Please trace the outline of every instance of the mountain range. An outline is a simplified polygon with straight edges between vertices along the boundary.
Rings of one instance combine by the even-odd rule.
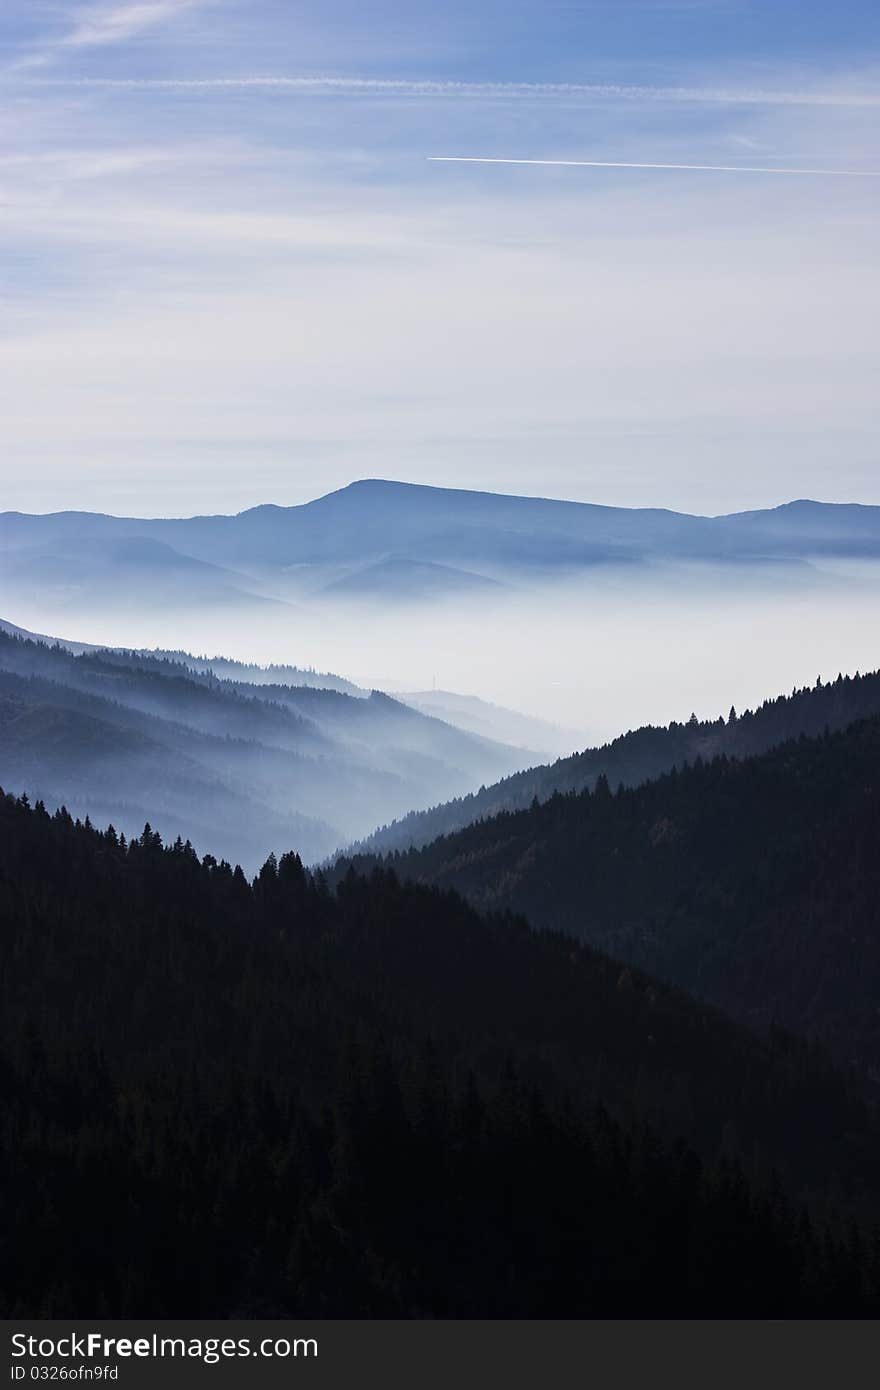
[[[148,650],[55,639],[0,621],[0,915],[9,968],[0,971],[0,1219],[17,1286],[0,1286],[0,1309],[9,1316],[438,1317],[870,1317],[880,1309],[880,934],[880,673],[840,675],[713,719],[681,718],[572,753],[566,731],[452,690],[405,689],[397,698],[344,677],[283,661],[271,666],[171,648]],[[146,522],[80,514],[0,517],[3,590],[66,612],[216,611],[222,621],[281,622],[288,652],[305,608],[334,633],[334,604],[490,600],[571,575],[677,572],[685,588],[708,568],[832,585],[879,557],[880,509],[802,504],[713,519],[366,482],[299,508],[259,508],[239,516]],[[512,603],[513,627],[476,626],[490,661],[512,640],[541,662]],[[437,629],[420,614],[403,632],[430,650]],[[368,650],[379,628],[366,607],[358,616]],[[606,649],[588,653],[598,680]]]
[[[495,596],[506,587],[530,587],[550,579],[595,573],[609,567],[629,572],[671,564],[723,566],[733,574],[757,569],[770,574],[815,580],[815,562],[880,559],[880,508],[800,500],[772,509],[711,518],[659,509],[631,509],[440,488],[366,479],[298,507],[260,506],[236,515],[165,519],[123,518],[96,513],[0,514],[0,582],[14,604],[23,597],[61,613],[95,607],[112,613],[135,601],[143,607],[174,601],[179,607],[220,607],[242,614],[317,601],[401,601]]]
[[[220,677],[208,662],[190,657],[61,645],[31,638],[7,623],[0,633],[0,785],[114,825],[127,835],[139,833],[147,820],[168,839],[181,834],[205,850],[252,868],[271,850],[295,845],[309,861],[322,858],[391,814],[470,787],[535,758],[531,754],[463,730],[381,693],[283,682],[281,671],[256,673],[227,662]]]

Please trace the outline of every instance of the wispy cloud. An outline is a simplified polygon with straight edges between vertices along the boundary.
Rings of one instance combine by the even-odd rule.
[[[132,3],[90,6],[71,15],[72,27],[33,51],[24,53],[3,69],[3,76],[11,77],[48,68],[63,54],[111,46],[137,38],[146,31],[178,18],[184,13],[204,4],[207,0],[132,0]]]
[[[60,78],[56,81],[78,86],[112,89],[201,91],[206,92],[241,89],[414,96],[535,97],[554,97],[749,106],[880,108],[880,94],[876,90],[822,89],[795,90],[727,87],[666,86],[602,83],[536,82],[479,82],[454,80],[317,76],[252,76],[221,77],[125,78],[90,77]],[[126,8],[142,10],[181,8],[157,3]]]
[[[135,0],[134,3],[99,6],[86,10],[70,33],[60,40],[60,46],[68,48],[83,48],[124,42],[157,25],[177,17],[186,10],[194,8],[201,0]]]

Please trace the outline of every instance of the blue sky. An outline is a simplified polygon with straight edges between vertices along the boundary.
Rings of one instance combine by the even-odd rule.
[[[833,173],[813,176],[428,163],[433,154],[880,171],[880,6],[786,0],[616,0],[600,3],[278,0],[6,0],[0,18],[0,473],[3,507],[43,510],[77,506],[146,514],[236,510],[263,501],[298,502],[363,475],[711,512],[808,496],[880,502],[877,396],[880,291],[877,222],[880,181]]]

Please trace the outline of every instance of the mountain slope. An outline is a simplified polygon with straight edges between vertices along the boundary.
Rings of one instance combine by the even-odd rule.
[[[198,656],[179,650],[156,649],[150,652],[140,652],[141,656],[152,656],[160,659],[165,658],[202,674],[211,674],[222,679],[257,685],[281,685],[289,687],[310,687],[326,690],[336,690],[346,694],[364,696],[369,693],[353,682],[333,673],[283,664],[259,665],[230,658],[222,655]]]
[[[297,813],[294,796],[283,799],[273,794],[279,762],[287,756],[280,750],[273,752],[271,774],[260,775],[258,745],[211,739],[181,725],[129,713],[123,707],[36,679],[26,680],[0,670],[0,765],[5,786],[22,790],[52,806],[66,805],[73,813],[112,823],[127,836],[138,834],[148,821],[173,840],[178,834],[212,850],[219,857],[257,864],[270,844],[299,844],[307,855],[317,858],[331,851],[340,833],[318,816]],[[295,764],[287,769],[292,787],[300,768]]]
[[[318,596],[325,599],[340,598],[375,601],[404,599],[409,602],[435,598],[485,594],[491,595],[501,592],[501,586],[493,579],[454,566],[393,555],[389,555],[364,566],[358,566],[340,578],[333,579],[320,587]]]
[[[611,743],[512,774],[498,783],[454,801],[411,814],[374,832],[359,848],[377,853],[426,845],[439,836],[451,834],[480,819],[526,808],[536,799],[544,801],[556,793],[578,792],[592,788],[603,774],[612,787],[633,786],[699,758],[708,759],[721,755],[740,758],[757,755],[790,738],[844,728],[856,720],[880,713],[880,672],[862,675],[839,676],[835,681],[795,690],[789,695],[767,700],[754,711],[731,712],[726,720],[674,722],[664,727],[645,726],[620,736]]]
[[[179,649],[118,649],[139,659],[165,661],[192,672],[255,685],[272,684],[290,686],[309,686],[321,689],[331,689],[354,695],[364,695],[368,693],[353,682],[335,674],[284,664],[259,665],[219,655],[194,655]],[[35,632],[0,618],[0,632],[50,646],[61,646],[78,656],[88,652],[108,654],[108,649],[100,645]]]
[[[254,883],[179,844],[166,852],[149,833],[132,844],[0,796],[0,914],[3,948],[17,968],[0,972],[0,1071],[4,1087],[0,1160],[0,1227],[16,1286],[0,1290],[0,1308],[11,1316],[108,1316],[378,1316],[869,1315],[878,1305],[870,1245],[822,1229],[825,1201],[868,1216],[876,1208],[877,1122],[816,1055],[781,1037],[759,1039],[716,1013],[564,939],[537,935],[510,919],[482,919],[457,898],[399,885],[390,875],[346,879],[333,895],[292,856],[267,863]],[[792,1193],[811,1193],[812,1220],[801,1218],[770,1165]]]
[[[79,537],[64,541],[50,540],[27,546],[9,545],[0,550],[0,581],[6,594],[35,593],[58,609],[128,609],[133,605],[142,610],[169,604],[221,607],[249,612],[280,606],[280,599],[255,592],[252,580],[219,564],[203,560],[152,537],[134,533],[123,538]]]
[[[752,1024],[775,1022],[820,1038],[842,1058],[880,1081],[880,746],[880,717],[874,716],[840,732],[787,743],[761,756],[738,761],[723,756],[612,794],[604,778],[593,791],[558,795],[525,811],[501,814],[417,850],[390,858],[397,872],[418,882],[458,889],[479,906],[524,912],[533,926],[562,930],[674,982]]]
[[[133,652],[86,650],[81,652],[0,632],[0,691],[18,704],[17,713],[0,727],[0,777],[7,786],[46,800],[108,815],[127,834],[138,833],[147,819],[166,834],[177,833],[187,819],[198,831],[199,847],[253,865],[272,849],[296,845],[308,860],[320,859],[385,816],[484,779],[486,774],[524,762],[523,753],[463,732],[375,692],[364,698],[336,690],[224,679],[168,658]],[[242,840],[235,842],[235,824],[241,825]]]
[[[543,750],[546,755],[569,750],[583,742],[582,736],[541,719],[473,696],[450,691],[433,689],[413,692],[395,692],[395,698],[419,710],[474,733],[525,749]]]

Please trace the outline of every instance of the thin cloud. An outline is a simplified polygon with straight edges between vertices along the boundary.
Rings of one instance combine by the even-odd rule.
[[[158,24],[177,17],[183,11],[194,7],[200,0],[137,0],[133,3],[90,9],[73,30],[60,41],[61,46],[71,48],[98,46],[123,42]]]
[[[870,91],[750,89],[681,86],[669,87],[626,84],[543,82],[478,82],[424,79],[394,79],[322,76],[235,76],[206,78],[110,78],[86,77],[56,80],[67,85],[151,91],[173,90],[203,92],[241,89],[416,96],[559,97],[748,106],[802,106],[877,109],[880,105],[880,94]],[[160,9],[159,0],[156,4],[125,7],[137,10]],[[160,5],[169,13],[179,6]]]
[[[26,54],[3,68],[3,75],[9,77],[48,67],[62,54],[69,51],[86,50],[119,44],[135,38],[152,28],[177,18],[183,13],[203,4],[207,0],[132,0],[133,3],[96,6],[78,12],[74,25],[67,33],[50,41],[40,50]]]

